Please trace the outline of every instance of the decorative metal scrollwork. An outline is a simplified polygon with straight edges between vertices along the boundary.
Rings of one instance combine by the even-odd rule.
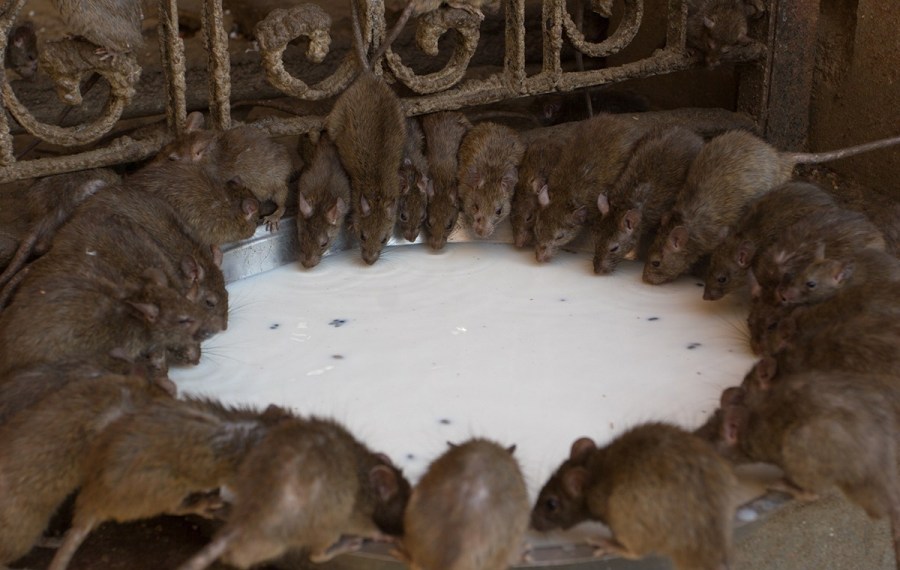
[[[578,28],[567,10],[563,9],[563,21],[566,34],[574,47],[583,53],[592,57],[605,57],[618,52],[628,46],[637,34],[642,20],[643,12],[643,0],[624,0],[624,13],[621,21],[612,35],[599,43],[587,41],[582,33]],[[593,0],[591,4],[592,10],[607,18],[611,15],[611,2]]]

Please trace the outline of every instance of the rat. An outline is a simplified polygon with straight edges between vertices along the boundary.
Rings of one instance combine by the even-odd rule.
[[[30,80],[34,78],[38,67],[38,45],[33,23],[28,20],[11,28],[8,34],[7,47],[5,57],[5,67],[13,70],[23,79]]]
[[[533,228],[535,215],[538,207],[537,195],[547,183],[551,169],[559,160],[573,132],[572,128],[564,130],[541,128],[523,133],[523,140],[527,146],[519,167],[518,178],[510,204],[510,220],[513,232],[515,246],[521,248],[533,243]]]
[[[676,126],[661,126],[653,129],[635,146],[633,155],[619,178],[608,192],[599,194],[597,198],[597,206],[600,216],[592,226],[595,249],[593,261],[594,272],[598,274],[610,274],[622,259],[635,256],[643,259],[663,214],[673,207],[677,194],[684,183],[690,165],[704,144],[703,138],[687,128]]]
[[[162,400],[154,402],[112,424],[92,442],[87,456],[83,482],[76,499],[72,524],[50,566],[50,570],[65,570],[80,545],[93,529],[108,520],[126,522],[167,514],[179,515],[194,514],[212,518],[225,509],[219,488],[233,486],[240,466],[252,447],[261,441],[270,428],[294,416],[274,405],[261,412],[252,408],[226,406],[212,399],[190,397],[184,400]],[[199,500],[190,500],[189,496],[201,493]]]
[[[343,226],[349,207],[351,196],[350,182],[340,162],[336,148],[328,136],[323,134],[319,139],[309,166],[303,173],[298,182],[298,205],[299,215],[297,220],[300,258],[302,265],[307,268],[315,267],[334,241]]]
[[[794,166],[799,163],[815,163],[838,159],[900,143],[900,136],[824,153],[783,153],[749,132],[730,131],[716,137],[707,143],[692,164],[685,184],[651,248],[643,273],[644,281],[651,284],[659,284],[674,280],[703,256],[709,254],[720,244],[751,201],[787,181],[790,177]]]
[[[578,123],[574,133],[559,161],[551,171],[548,182],[538,193],[539,208],[536,214],[534,226],[536,260],[540,262],[549,261],[557,249],[573,240],[589,220],[589,213],[596,211],[597,195],[608,192],[624,168],[631,155],[633,147],[649,128],[647,124],[637,124],[625,117],[614,115],[599,115]]]
[[[218,559],[238,568],[246,568],[281,555],[290,548],[308,548],[312,562],[323,562],[341,553],[358,549],[363,538],[377,539],[403,534],[403,512],[409,498],[410,488],[402,473],[383,455],[374,453],[337,422],[321,418],[285,420],[269,430],[263,439],[251,449],[240,466],[234,488],[234,502],[229,518],[207,546],[181,566],[179,570],[202,570]]]
[[[551,93],[534,98],[530,103],[529,108],[543,126],[548,126],[585,119],[589,117],[584,95],[580,93]],[[596,113],[642,113],[650,110],[650,102],[646,97],[630,90],[608,89],[599,89],[595,88],[590,91],[591,108]]]
[[[18,300],[7,309],[9,321],[4,328],[4,342],[0,352],[0,359],[6,366],[45,362],[50,358],[57,360],[88,358],[116,372],[123,360],[129,367],[140,355],[175,347],[191,345],[199,328],[203,309],[169,288],[161,274],[149,267],[143,282],[132,281],[124,283],[109,281],[98,276],[81,276],[71,273],[64,273],[42,280],[40,294]],[[27,331],[10,325],[21,322],[23,318],[32,322]]]
[[[748,35],[747,15],[753,11],[741,0],[689,0],[686,30],[686,42],[688,47],[697,50],[702,56],[708,68],[717,67],[721,62],[722,56],[728,53],[735,47],[746,46],[752,42]]]
[[[490,440],[475,438],[452,447],[431,463],[413,490],[404,518],[403,554],[412,569],[439,568],[449,570],[460,569],[505,570],[521,558],[525,532],[528,528],[530,507],[526,485],[519,464],[513,456],[515,446],[506,448]]]
[[[0,377],[0,427],[6,423],[18,413],[31,407],[46,397],[54,393],[71,381],[78,379],[98,378],[109,373],[96,364],[81,360],[46,363],[16,368]]]
[[[14,255],[7,264],[6,268],[0,275],[0,289],[4,286],[25,264],[33,255],[41,255],[47,251],[57,230],[69,219],[78,205],[89,198],[108,184],[116,182],[115,176],[94,176],[92,172],[50,177],[38,181],[26,195],[32,212],[38,212],[42,209],[47,210],[43,214],[35,213],[36,218],[30,230],[22,237]],[[44,203],[49,190],[53,192],[53,203],[49,204]]]
[[[726,566],[731,548],[733,512],[735,507],[737,481],[730,465],[705,441],[675,426],[662,423],[648,423],[631,428],[601,449],[590,438],[581,438],[573,443],[570,455],[541,490],[532,513],[532,525],[536,530],[567,529],[584,520],[597,520],[609,526],[613,537],[596,541],[601,549],[595,554],[610,553],[633,559],[652,554],[668,556],[679,570],[718,570]]]
[[[460,145],[458,153],[458,185],[461,208],[468,223],[478,237],[486,238],[492,235],[495,227],[509,215],[510,203],[518,177],[518,167],[526,148],[517,132],[505,126],[489,122],[484,122],[476,125],[466,133]]]
[[[4,530],[0,535],[0,565],[9,564],[29,552],[64,499],[82,484],[89,445],[92,440],[116,420],[156,398],[170,398],[159,389],[149,385],[142,377],[107,374],[101,377],[74,378],[21,413],[17,414],[0,427],[0,483],[5,491],[0,496],[0,524]]]
[[[362,72],[338,98],[326,119],[326,126],[329,137],[334,141],[340,157],[351,183],[351,227],[360,245],[363,260],[370,265],[376,262],[392,233],[396,218],[400,189],[398,172],[401,165],[406,134],[406,119],[398,97],[390,87],[370,71],[363,51],[362,34],[355,3],[351,3],[353,14],[354,43]]]
[[[399,228],[405,240],[412,242],[416,240],[426,217],[427,202],[428,166],[424,154],[424,135],[418,119],[411,117],[406,122],[407,132],[400,171],[400,199],[398,207],[398,216]]]
[[[776,291],[783,281],[791,279],[815,261],[817,253],[823,248],[832,256],[838,257],[853,254],[864,249],[884,250],[885,244],[884,236],[876,226],[862,213],[835,207],[821,211],[815,216],[807,216],[780,230],[775,239],[752,260],[752,268],[764,301],[776,304],[782,302]]]
[[[837,485],[851,501],[861,506],[872,519],[887,516],[891,523],[895,554],[900,565],[900,479],[897,468],[898,411],[896,402],[900,400],[895,383],[888,378],[882,381],[866,379],[866,375],[842,373],[810,372],[782,380],[756,405],[733,405],[725,408],[722,430],[725,443],[749,460],[772,463],[784,469],[787,482],[806,495],[817,494]]]
[[[713,251],[706,279],[703,299],[708,300],[718,300],[746,283],[746,272],[751,266],[758,251],[762,251],[775,241],[784,230],[812,215],[826,212],[837,207],[832,197],[816,185],[803,182],[789,182],[768,192],[752,202],[722,243]]]
[[[141,0],[53,0],[53,4],[59,11],[70,33],[83,37],[99,47],[98,51],[113,56],[118,53],[126,53],[142,47],[143,41],[141,28],[143,17]]]
[[[458,154],[461,143],[465,135],[472,126],[463,114],[455,111],[446,111],[427,115],[422,118],[422,127],[424,132],[429,181],[426,187],[428,202],[424,225],[430,247],[435,250],[442,249],[456,224],[459,213],[459,200],[457,174],[458,168]]]
[[[832,256],[825,243],[821,242],[815,253],[813,262],[802,270],[791,275],[785,275],[776,292],[783,304],[803,304],[816,303],[829,299],[846,286],[863,285],[867,288],[891,288],[900,294],[900,262],[892,255],[873,249],[863,249],[848,255]]]
[[[203,129],[205,120],[201,113],[193,112],[188,115],[184,135],[162,149],[152,163],[159,164],[166,161],[194,163],[211,165],[221,178],[228,180],[238,180],[260,201],[272,200],[277,209],[263,220],[270,231],[276,231],[285,211],[288,194],[288,183],[292,170],[292,161],[288,150],[285,146],[274,141],[258,128],[248,125],[237,126],[220,133]]]

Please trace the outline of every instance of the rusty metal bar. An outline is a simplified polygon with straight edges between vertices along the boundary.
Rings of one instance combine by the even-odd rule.
[[[679,51],[684,51],[686,44],[687,13],[688,9],[687,0],[669,0],[667,33],[666,42],[667,49],[673,49]]]
[[[213,128],[224,130],[231,127],[230,106],[231,85],[230,80],[230,59],[228,49],[228,33],[224,26],[222,0],[204,0],[202,16],[204,36],[208,57],[209,90],[210,94],[210,117],[212,121]]]
[[[524,0],[510,0],[504,5],[506,26],[505,43],[505,56],[504,67],[507,77],[516,85],[521,85],[525,78],[525,9]]]
[[[159,0],[159,25],[158,29],[161,59],[165,80],[167,122],[170,130],[177,136],[184,131],[186,118],[186,84],[185,53],[183,40],[179,37],[179,28],[177,0]]]

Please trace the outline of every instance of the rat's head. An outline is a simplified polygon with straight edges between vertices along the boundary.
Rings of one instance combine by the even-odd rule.
[[[503,165],[499,167],[489,164],[480,164],[461,168],[459,176],[459,193],[462,204],[462,209],[470,226],[478,237],[486,238],[492,235],[496,226],[509,215],[512,196],[518,177],[517,168],[513,165]]]
[[[377,461],[368,471],[368,482],[374,501],[373,521],[380,531],[390,536],[401,536],[404,530],[403,525],[403,518],[411,493],[411,486],[400,469],[396,467],[385,454],[373,454]]]
[[[28,21],[12,29],[9,33],[7,55],[7,64],[11,67],[24,79],[32,79],[36,73],[38,66],[38,50],[37,37],[33,25]]]
[[[215,246],[210,249],[210,256],[197,256],[189,254],[183,257],[180,266],[180,270],[184,285],[184,297],[194,303],[201,309],[203,315],[196,338],[201,341],[227,328],[228,294],[224,281],[224,277],[220,269],[223,257],[220,249]]]
[[[807,304],[821,302],[836,294],[852,276],[854,269],[854,262],[824,258],[824,243],[816,252],[815,260],[797,273],[788,273],[783,276],[777,290],[777,296],[782,304]]]
[[[549,188],[545,184],[537,195],[539,208],[536,214],[534,225],[534,231],[536,258],[538,262],[545,262],[552,258],[558,248],[572,241],[580,232],[587,219],[587,207],[567,200],[552,200]]]
[[[149,268],[141,274],[144,281],[141,289],[126,301],[136,315],[151,332],[152,344],[162,348],[181,348],[189,346],[196,346],[198,333],[206,315],[203,309],[169,286],[168,280],[162,271],[154,268]],[[196,360],[190,364],[199,363],[199,351],[196,352]]]
[[[298,196],[298,216],[297,220],[299,249],[299,255],[301,263],[305,268],[312,268],[318,264],[324,254],[333,243],[339,233],[348,210],[348,206],[341,197],[334,197],[327,195],[317,203],[313,203],[301,192]]]
[[[217,136],[216,131],[204,130],[205,120],[201,112],[193,112],[187,115],[184,133],[174,141],[164,146],[153,160],[154,164],[170,162],[195,163],[210,162],[212,158],[212,153]]]
[[[764,399],[775,383],[778,370],[778,366],[776,358],[770,355],[765,355],[751,367],[745,376],[740,387],[742,391],[742,402],[752,405]]]
[[[598,194],[597,206],[600,217],[594,224],[593,232],[595,247],[594,262],[594,273],[599,274],[608,274],[613,272],[622,259],[634,259],[641,236],[640,224],[642,219],[642,212],[638,207],[615,211],[610,211],[609,203],[605,194]]]
[[[459,213],[459,200],[455,183],[442,184],[431,178],[427,184],[426,189],[428,200],[424,225],[428,238],[428,243],[432,249],[439,250],[443,248],[456,225]]]
[[[648,254],[642,275],[643,281],[649,284],[660,284],[672,281],[687,270],[694,261],[691,256],[689,246],[690,234],[686,226],[677,222],[669,225],[669,231],[661,229]],[[660,228],[665,228],[668,224],[663,224]]]
[[[713,68],[719,65],[723,55],[728,54],[734,47],[748,45],[751,41],[747,34],[747,20],[743,9],[738,7],[733,3],[718,6],[703,17],[703,28],[702,39],[707,67]]]
[[[737,289],[742,284],[755,252],[755,246],[750,240],[744,240],[738,244],[736,250],[732,241],[727,241],[722,244],[713,252],[705,281],[703,300],[718,300]]]
[[[358,201],[352,209],[352,225],[360,245],[362,259],[369,265],[374,264],[378,259],[382,250],[391,237],[396,216],[397,204],[397,199],[391,198],[386,200],[377,195],[369,198],[360,192]]]
[[[425,220],[428,200],[427,188],[429,181],[427,177],[412,167],[412,163],[410,160],[407,168],[401,167],[400,176],[401,181],[400,188],[400,196],[397,215],[399,227],[406,241],[415,241]],[[405,159],[404,164],[409,160]]]
[[[569,457],[556,471],[542,488],[531,514],[531,527],[539,531],[547,531],[555,529],[567,529],[589,518],[586,494],[590,476],[587,466],[588,457],[597,450],[595,443],[590,438],[580,438],[573,443]]]

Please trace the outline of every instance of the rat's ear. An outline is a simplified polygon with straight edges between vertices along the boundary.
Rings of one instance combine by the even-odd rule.
[[[587,218],[587,206],[581,206],[572,211],[572,221],[577,224],[584,224]]]
[[[771,388],[772,382],[777,372],[777,360],[772,355],[766,355],[756,364],[756,375],[760,389],[767,390]]]
[[[198,162],[203,159],[213,143],[213,139],[208,137],[199,137],[191,146],[191,161]]]
[[[755,247],[753,242],[749,240],[744,240],[739,244],[735,257],[735,261],[741,268],[745,269],[749,267],[755,252]]]
[[[188,133],[199,130],[203,129],[205,125],[205,118],[201,112],[196,111],[188,114],[186,118],[185,128],[185,132]]]
[[[149,323],[155,323],[158,318],[160,311],[159,307],[152,303],[147,303],[128,301],[127,303],[134,309]]]
[[[420,193],[424,195],[427,193],[427,187],[430,182],[429,177],[423,175],[418,178],[416,185]]]
[[[561,481],[563,490],[572,498],[578,498],[582,497],[589,478],[589,474],[587,469],[581,466],[577,466],[566,470],[561,474]]]
[[[582,461],[587,455],[587,454],[597,449],[595,442],[591,438],[583,437],[576,440],[572,445],[570,449],[570,455],[569,459],[573,461]]]
[[[410,188],[407,177],[405,175],[398,173],[399,191],[400,195],[406,195]]]
[[[720,400],[720,407],[724,409],[725,407],[743,404],[744,392],[743,388],[735,386],[733,386],[726,389],[721,393]]]
[[[832,278],[836,285],[840,286],[844,284],[844,282],[852,276],[855,269],[855,262],[851,260],[844,262],[837,262],[835,270],[832,274]]]
[[[397,493],[399,484],[395,472],[388,465],[377,465],[369,470],[369,481],[382,502],[388,502]]]
[[[361,194],[360,199],[360,212],[363,217],[368,216],[371,212],[371,208],[369,203],[365,196]]]
[[[686,227],[682,225],[673,228],[670,233],[666,243],[667,248],[673,251],[678,251],[682,249],[686,243],[688,238],[688,232]]]
[[[205,272],[203,268],[192,255],[188,254],[182,258],[181,265],[181,271],[183,275],[191,284],[195,284],[203,280],[205,276]]]
[[[750,287],[751,298],[758,299],[762,294],[762,288],[755,276],[754,272],[750,269],[748,269],[747,274],[747,280]]]
[[[428,178],[426,184],[425,188],[426,194],[429,199],[432,199],[434,195],[434,189],[433,180]]]
[[[511,195],[518,181],[518,170],[514,167],[510,167],[505,171],[500,183],[501,189],[507,196]]]
[[[624,215],[622,221],[622,229],[629,233],[633,233],[635,229],[639,224],[642,218],[642,214],[640,210],[636,209],[629,209]]]
[[[602,193],[597,195],[597,206],[602,218],[609,214],[610,208],[608,199],[605,194]]]
[[[309,219],[313,214],[313,209],[305,197],[303,193],[298,193],[298,209],[305,219]]]
[[[223,261],[224,255],[221,249],[217,244],[210,246],[211,253],[215,266],[221,268]]]
[[[728,447],[734,447],[738,444],[741,429],[746,422],[747,410],[743,405],[730,405],[723,408],[723,416],[721,430],[721,438]]]
[[[549,189],[547,184],[545,183],[539,190],[537,194],[538,202],[541,207],[547,207],[550,203]]]
[[[708,16],[704,16],[702,21],[705,28],[711,29],[715,28],[716,24],[714,20],[713,20]]]
[[[152,284],[161,287],[168,287],[168,279],[165,274],[161,269],[154,267],[148,267],[143,270],[142,275],[143,278]]]

